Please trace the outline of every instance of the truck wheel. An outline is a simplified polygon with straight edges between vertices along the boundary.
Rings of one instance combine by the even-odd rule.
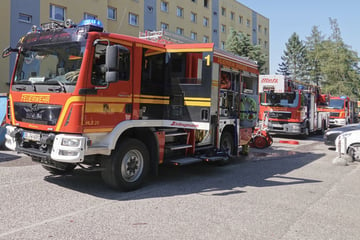
[[[105,183],[116,189],[125,191],[129,191],[137,189],[141,186],[148,173],[149,167],[149,153],[147,148],[144,143],[136,139],[124,139],[116,148],[111,155],[110,158],[105,161],[105,168],[102,172],[102,177]]]
[[[65,167],[62,169],[60,169],[52,167],[46,165],[42,165],[42,167],[51,173],[55,175],[62,175],[66,174],[71,173],[76,166],[76,164],[64,163],[61,164]]]
[[[358,143],[354,143],[356,144],[351,145],[348,151],[348,155],[351,156],[352,160],[355,161],[360,161],[360,144]]]

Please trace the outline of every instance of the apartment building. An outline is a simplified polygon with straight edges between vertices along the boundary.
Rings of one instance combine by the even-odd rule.
[[[216,47],[223,48],[231,28],[241,32],[249,36],[254,44],[262,45],[263,52],[267,55],[267,62],[261,71],[267,75],[269,68],[269,19],[256,12],[235,0],[134,0],[79,0],[75,1],[67,0],[2,0],[2,5],[0,17],[2,23],[0,27],[3,33],[0,37],[2,50],[9,45],[14,47],[20,37],[30,30],[33,25],[53,21],[63,22],[68,18],[77,23],[86,18],[97,18],[103,22],[105,31],[137,36],[147,30],[157,30],[164,29],[199,42],[214,42]],[[6,92],[8,88],[6,84],[10,79],[15,59],[14,53],[10,58],[2,59],[0,63],[0,92]]]

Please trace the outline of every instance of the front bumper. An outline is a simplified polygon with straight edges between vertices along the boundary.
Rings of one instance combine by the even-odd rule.
[[[305,128],[304,130],[303,124],[299,123],[280,122],[270,122],[269,120],[268,125],[268,129],[270,133],[281,134],[283,134],[296,135],[305,133]]]
[[[5,137],[5,146],[11,150],[23,153],[37,159],[44,160],[51,160],[66,163],[80,163],[84,161],[84,157],[87,146],[87,138],[81,135],[48,133],[37,131],[31,131],[12,126],[6,126],[7,131]]]
[[[330,118],[329,123],[329,125],[334,127],[335,126],[345,126],[346,124],[346,119],[342,119]]]

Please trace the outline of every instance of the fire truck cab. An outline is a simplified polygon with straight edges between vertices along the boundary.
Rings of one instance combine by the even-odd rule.
[[[329,122],[329,115],[330,114],[318,111],[317,107],[319,104],[319,88],[312,86],[307,86],[298,82],[287,80],[281,75],[260,75],[259,82],[260,106],[260,113],[259,111],[260,120],[263,121],[262,116],[268,116],[268,129],[270,133],[275,134],[301,135],[306,136],[313,132],[323,132],[328,128]]]
[[[59,174],[68,173],[77,166],[89,171],[101,171],[104,182],[117,189],[132,190],[141,186],[149,173],[157,174],[159,164],[183,165],[198,162],[215,162],[224,163],[232,156],[237,156],[239,147],[248,143],[257,119],[257,96],[258,66],[252,61],[215,49],[213,43],[172,43],[165,41],[155,41],[117,34],[103,32],[103,27],[100,21],[87,19],[76,25],[69,21],[64,25],[53,23],[44,24],[41,28],[35,28],[19,40],[17,47],[6,49],[3,53],[3,58],[13,52],[18,54],[10,87],[7,116],[6,146],[12,150],[26,154],[52,173]]]

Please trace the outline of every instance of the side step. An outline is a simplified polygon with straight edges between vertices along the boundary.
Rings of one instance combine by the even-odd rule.
[[[176,166],[180,166],[193,164],[196,163],[201,162],[204,160],[200,158],[190,157],[186,157],[184,158],[175,159],[170,161],[168,161],[172,164]]]
[[[188,157],[171,160],[170,163],[176,166],[181,166],[188,165],[201,162],[212,162],[225,161],[229,160],[229,157],[227,156],[212,156],[210,157],[206,156],[202,156],[198,158],[194,157]]]

